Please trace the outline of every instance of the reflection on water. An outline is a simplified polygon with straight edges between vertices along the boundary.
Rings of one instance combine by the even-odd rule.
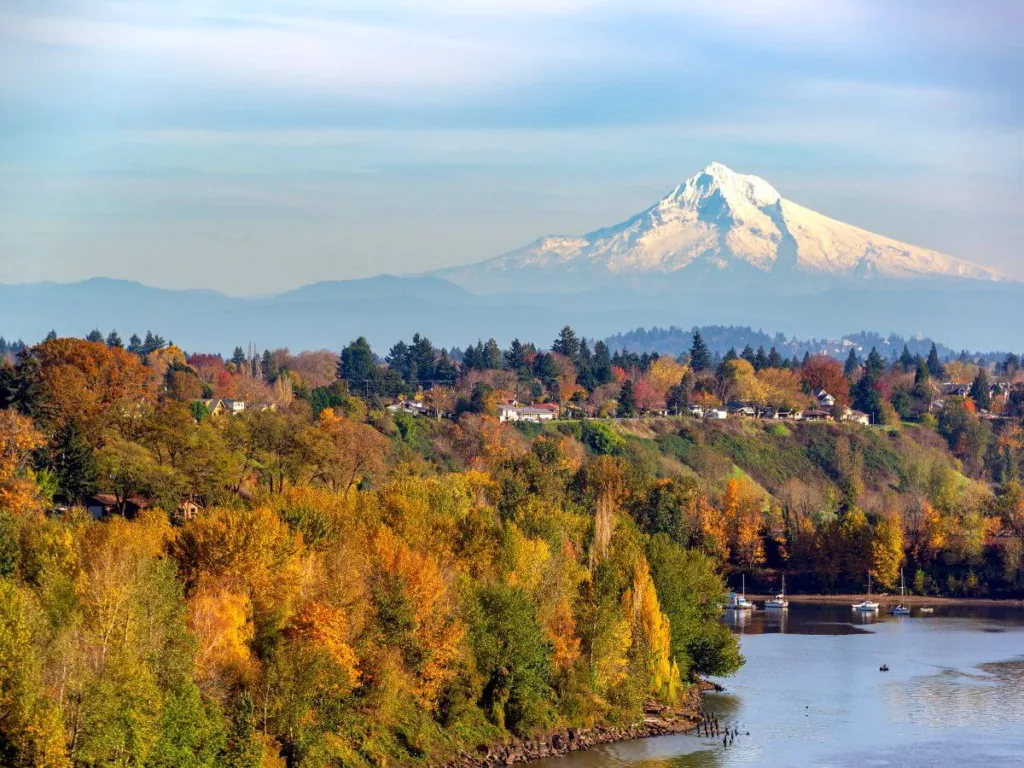
[[[781,610],[726,611],[723,619],[734,631],[743,634],[785,633],[815,635],[829,635],[858,634],[864,632],[859,626],[873,624],[877,619],[877,614],[866,614],[853,611],[850,607],[839,604],[793,604],[789,609]]]
[[[1024,766],[1024,610],[1017,606],[937,607],[933,615],[905,617],[855,613],[847,605],[792,603],[788,611],[729,614],[725,619],[742,638],[742,650],[748,664],[734,677],[723,681],[728,691],[707,696],[707,707],[718,714],[722,726],[737,727],[741,735],[727,748],[720,739],[683,735],[619,744],[542,763],[545,768],[606,768],[628,766],[647,768],[698,768],[740,766],[952,766]],[[891,672],[878,671],[884,662]]]
[[[885,702],[894,721],[928,725],[939,727],[949,724],[987,729],[1004,727],[1007,723],[1024,723],[1024,659],[979,665],[976,669],[964,671],[948,668],[913,680],[911,685],[893,685],[886,691]]]

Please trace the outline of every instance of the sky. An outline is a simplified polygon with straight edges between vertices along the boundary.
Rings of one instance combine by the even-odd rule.
[[[1024,2],[1007,0],[428,0],[7,0],[0,4],[0,282],[73,281],[102,275],[173,288],[211,288],[233,295],[269,294],[315,281],[422,272],[491,258],[550,233],[580,233],[623,221],[714,160],[766,178],[788,199],[866,229],[989,265],[1024,280]]]

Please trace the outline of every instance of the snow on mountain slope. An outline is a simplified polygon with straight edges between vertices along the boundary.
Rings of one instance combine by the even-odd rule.
[[[604,276],[637,276],[667,274],[698,266],[711,271],[747,266],[763,272],[791,272],[853,278],[874,276],[902,279],[925,277],[956,277],[989,280],[1005,279],[998,272],[939,252],[913,246],[834,220],[783,198],[767,181],[756,176],[739,174],[719,163],[712,163],[654,205],[623,223],[582,236],[548,236],[526,247],[477,265],[446,272],[448,279],[469,287],[520,272]]]

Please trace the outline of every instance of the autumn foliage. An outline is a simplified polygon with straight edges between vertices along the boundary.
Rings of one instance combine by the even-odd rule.
[[[0,370],[0,764],[17,766],[380,766],[441,764],[464,750],[557,728],[636,722],[650,702],[679,703],[701,675],[729,675],[742,663],[736,639],[720,620],[727,578],[771,588],[784,572],[791,590],[860,590],[869,572],[879,588],[894,588],[902,568],[912,589],[922,593],[981,594],[1020,589],[1024,575],[1024,446],[1019,421],[997,420],[973,398],[955,395],[933,414],[925,385],[908,372],[876,372],[867,361],[849,379],[835,360],[812,356],[802,366],[753,353],[708,361],[612,353],[563,329],[551,354],[517,342],[506,351],[483,341],[457,362],[419,335],[380,362],[362,339],[343,353],[192,355],[160,341],[144,352],[73,339],[50,339]],[[760,407],[803,409],[817,389],[917,416],[890,428],[738,418],[715,423],[686,416],[688,404],[723,405],[737,398]],[[574,418],[516,426],[496,419],[498,405],[513,398],[549,404]],[[621,412],[629,419],[589,418]],[[1000,407],[1015,408],[1011,390]]]

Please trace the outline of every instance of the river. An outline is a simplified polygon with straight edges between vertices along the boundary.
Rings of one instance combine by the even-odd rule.
[[[728,618],[734,630],[739,633],[746,663],[737,675],[720,681],[728,690],[707,696],[706,706],[718,714],[721,726],[737,727],[740,735],[726,748],[721,739],[682,735],[621,743],[535,764],[547,768],[601,768],[635,766],[646,768],[698,768],[736,766],[826,766],[830,767],[936,766],[1024,766],[1024,609],[1019,605],[936,607],[935,614],[900,617],[860,615],[845,605],[794,603],[782,616],[758,611],[752,615]],[[878,670],[885,663],[891,671]]]

